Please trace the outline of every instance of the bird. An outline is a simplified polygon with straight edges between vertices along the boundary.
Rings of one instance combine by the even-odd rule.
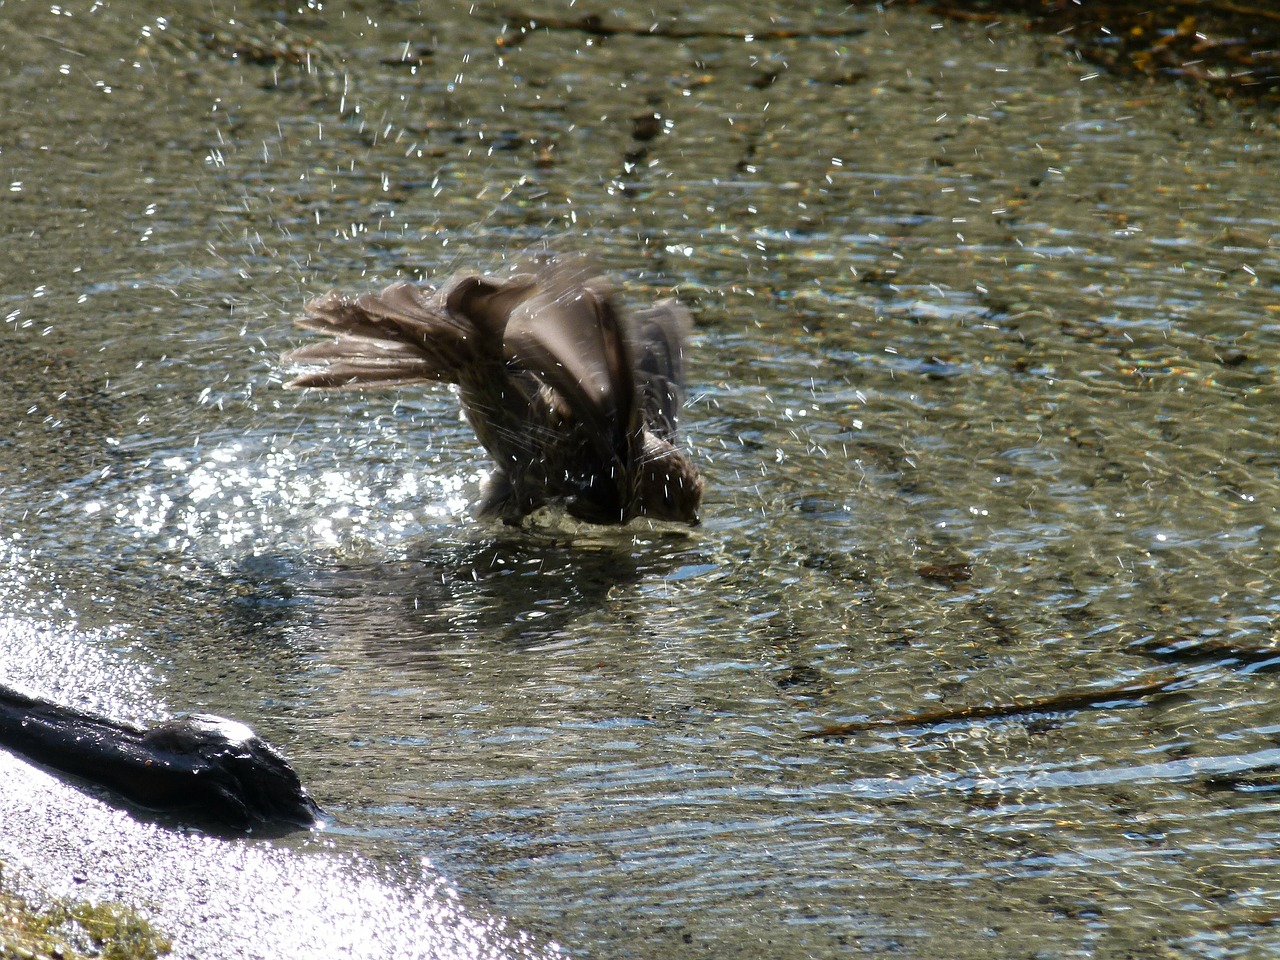
[[[495,464],[474,511],[478,517],[516,525],[545,506],[558,506],[574,518],[591,524],[620,525],[641,517],[696,526],[705,483],[677,436],[684,389],[684,346],[693,323],[687,309],[671,298],[634,312],[622,309],[612,285],[580,258],[560,256],[524,263],[506,278],[459,271],[438,287],[401,280],[380,291],[351,295],[334,290],[307,303],[297,325],[332,338],[296,348],[283,355],[286,363],[308,367],[284,386],[345,390],[398,387],[439,382],[456,384],[463,413]]]

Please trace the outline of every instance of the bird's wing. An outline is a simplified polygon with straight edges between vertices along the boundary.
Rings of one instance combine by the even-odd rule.
[[[683,354],[684,344],[692,325],[692,319],[688,311],[675,300],[664,300],[649,308],[630,315],[627,332],[635,365],[635,378],[639,404],[644,422],[659,436],[669,442],[675,442],[685,385]]]
[[[511,310],[505,331],[504,350],[509,364],[531,371],[565,399],[578,418],[590,426],[600,439],[601,453],[608,459],[628,457],[629,434],[636,429],[635,383],[630,350],[607,286],[600,279],[589,277],[580,265],[556,263],[543,269],[536,289]]]

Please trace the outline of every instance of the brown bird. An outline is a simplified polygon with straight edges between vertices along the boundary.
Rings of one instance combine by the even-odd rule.
[[[405,282],[353,297],[333,291],[307,304],[300,327],[337,336],[330,341],[301,347],[285,355],[287,362],[320,365],[286,384],[291,388],[360,389],[437,382],[457,383],[464,413],[497,466],[485,486],[477,515],[515,523],[546,504],[561,504],[573,517],[593,523],[618,525],[639,517],[696,524],[704,484],[691,460],[675,445],[683,388],[683,344],[691,322],[687,311],[672,299],[627,315],[620,310],[608,284],[588,271],[580,261],[560,259],[542,263],[504,280],[462,272],[436,290]]]

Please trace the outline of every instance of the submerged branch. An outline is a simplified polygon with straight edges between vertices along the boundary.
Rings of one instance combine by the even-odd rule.
[[[1143,681],[1131,681],[1107,687],[1066,690],[1042,697],[989,704],[967,705],[903,715],[870,718],[866,720],[826,725],[802,734],[803,739],[841,737],[881,727],[906,727],[935,726],[948,723],[1085,709],[1119,701],[1138,700],[1160,693],[1189,678],[1186,672],[1174,672]]]
[[[1216,637],[1185,637],[1172,640],[1149,638],[1134,643],[1132,648],[1151,656],[1188,663],[1202,662],[1207,660],[1219,662],[1224,666],[1242,665],[1256,668],[1255,672],[1273,667],[1280,667],[1280,646],[1274,642],[1257,644],[1247,643]]]
[[[783,39],[844,38],[857,36],[868,32],[864,27],[769,28],[760,30],[720,29],[710,27],[655,24],[646,25],[619,23],[606,23],[600,15],[590,14],[575,18],[543,17],[516,12],[508,12],[502,16],[508,26],[516,31],[516,36],[499,38],[498,45],[508,47],[518,45],[529,31],[536,29],[583,32],[598,37],[626,36],[683,39],[713,38],[762,41]]]

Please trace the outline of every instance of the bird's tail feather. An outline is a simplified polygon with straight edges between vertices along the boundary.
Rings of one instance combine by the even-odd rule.
[[[458,277],[437,292],[426,291],[410,282],[398,282],[378,293],[366,293],[354,298],[333,291],[307,304],[304,315],[296,323],[305,329],[334,335],[334,339],[297,348],[283,356],[286,363],[316,366],[285,385],[292,388],[352,389],[386,387],[429,382],[458,382],[462,370],[490,358],[495,339],[481,331],[471,317],[449,309],[449,298],[461,284],[475,284],[475,277]],[[500,329],[495,343],[502,343]]]

